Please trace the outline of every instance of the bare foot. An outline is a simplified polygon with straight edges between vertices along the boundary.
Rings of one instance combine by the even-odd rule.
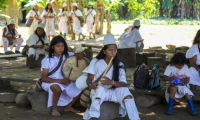
[[[60,113],[56,110],[52,110],[51,114],[54,116],[60,116]]]
[[[72,107],[66,107],[65,106],[64,111],[67,112],[80,113],[80,111],[76,110]]]

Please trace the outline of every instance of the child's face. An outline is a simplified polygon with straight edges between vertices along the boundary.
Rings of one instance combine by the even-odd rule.
[[[53,48],[54,50],[54,54],[58,55],[58,56],[62,55],[62,54],[64,50],[64,43],[60,42],[59,41],[56,45],[55,44]]]
[[[176,64],[175,67],[179,69],[182,69],[184,65],[185,64]]]
[[[48,4],[48,9],[51,9],[52,8],[51,4]]]

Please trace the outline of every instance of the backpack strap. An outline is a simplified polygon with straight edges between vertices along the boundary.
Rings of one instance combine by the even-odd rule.
[[[60,67],[62,63],[63,59],[63,55],[61,55],[58,65],[50,72],[48,73],[48,77],[49,76],[55,73]]]

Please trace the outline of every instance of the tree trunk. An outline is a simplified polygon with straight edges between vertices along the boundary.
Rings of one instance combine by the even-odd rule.
[[[100,4],[99,0],[97,0],[96,14],[95,19],[95,26],[96,24],[95,29],[95,33],[98,34],[99,32],[99,27],[100,29],[99,22],[99,8]]]
[[[102,34],[103,34],[103,28],[104,22],[105,10],[103,5],[102,8],[101,13],[100,24],[100,28],[99,33]]]
[[[110,9],[108,9],[107,18],[107,33],[111,33],[111,18]]]
[[[163,7],[162,9],[163,0],[159,0],[160,5],[159,10],[159,16],[162,17],[163,17]]]

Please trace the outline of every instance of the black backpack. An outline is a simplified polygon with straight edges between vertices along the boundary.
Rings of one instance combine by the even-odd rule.
[[[136,70],[133,75],[134,75],[134,85],[136,88],[140,88],[143,89],[147,88],[147,86],[149,82],[150,79],[149,74],[148,67],[145,65],[142,65],[138,66]]]

